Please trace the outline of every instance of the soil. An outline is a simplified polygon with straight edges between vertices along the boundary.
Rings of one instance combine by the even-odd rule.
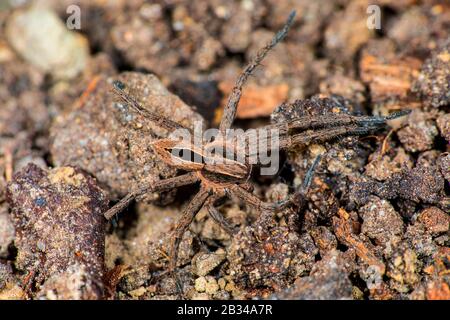
[[[0,2],[0,299],[415,299],[450,299],[450,4],[439,0],[404,1],[384,0],[273,0],[125,1],[82,0],[72,1],[35,0],[18,7],[16,0]],[[197,120],[204,120],[206,127],[216,127],[234,82],[247,61],[281,27],[291,10],[297,10],[297,19],[285,41],[277,46],[246,84],[234,126],[248,129],[305,115],[321,115],[332,112],[374,115],[386,115],[396,110],[413,110],[408,116],[389,122],[389,128],[372,136],[339,138],[320,144],[312,144],[283,152],[280,171],[273,177],[252,176],[255,194],[269,202],[286,199],[300,184],[316,155],[323,154],[302,210],[290,208],[263,220],[259,213],[235,199],[225,201],[218,209],[238,232],[232,238],[202,209],[182,239],[177,265],[182,294],[175,280],[167,275],[170,238],[185,205],[196,192],[195,186],[142,196],[109,224],[102,214],[137,185],[176,176],[179,172],[160,161],[148,144],[170,134],[120,102],[110,89],[116,79],[126,84],[131,94],[146,108],[191,128]],[[381,30],[367,28],[367,6],[378,4],[382,17]],[[75,3],[81,11],[80,30],[68,30],[66,7]]]

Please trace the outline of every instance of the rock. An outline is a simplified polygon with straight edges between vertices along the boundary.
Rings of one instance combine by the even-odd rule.
[[[206,279],[203,275],[195,280],[195,290],[199,292],[204,292],[206,289],[207,280]]]
[[[438,107],[450,104],[450,42],[448,39],[446,43],[432,53],[431,57],[426,60],[423,65],[419,76],[413,86],[412,90],[418,93],[431,107]]]
[[[375,270],[382,275],[385,271],[385,265],[376,249],[374,245],[362,233],[358,234],[355,234],[355,224],[357,217],[353,217],[352,213],[347,212],[341,208],[338,213],[332,220],[334,232],[339,242],[350,248],[362,261],[362,266],[367,266]]]
[[[15,235],[15,230],[11,218],[9,214],[7,205],[4,204],[0,206],[0,258],[6,258],[8,254],[8,249],[9,245],[13,242]]]
[[[450,182],[450,153],[446,153],[448,154],[442,154],[438,161],[441,173],[448,182]]]
[[[370,177],[379,181],[384,181],[392,177],[396,173],[401,173],[404,168],[412,169],[413,163],[411,156],[405,152],[403,148],[399,147],[389,154],[381,155],[381,151],[376,153],[372,154],[370,158],[370,162],[365,166],[365,173]]]
[[[352,299],[352,285],[345,266],[345,260],[342,253],[336,250],[333,250],[321,260],[314,265],[309,276],[298,278],[295,282],[293,287],[285,291],[272,296],[271,299],[309,300],[334,300],[338,299],[347,300]]]
[[[132,292],[142,287],[148,282],[151,277],[151,273],[147,265],[139,264],[141,265],[136,265],[130,266],[131,270],[127,270],[121,278],[118,286],[122,292],[126,292],[132,295],[131,291]]]
[[[427,280],[425,284],[426,290],[426,298],[430,300],[450,300],[450,287],[448,282],[448,278],[449,268],[448,263],[450,256],[450,249],[447,245],[447,247],[441,247],[437,253],[434,257],[434,263],[423,271],[431,276],[424,278]]]
[[[8,263],[3,263],[0,259],[0,300],[17,300],[26,298],[26,294],[21,287],[19,279],[13,275],[13,270],[12,266]]]
[[[142,116],[131,111],[129,107],[118,97],[111,93],[112,84],[113,80],[119,80],[125,84],[129,92],[142,106],[150,111],[161,114],[188,127],[192,127],[196,121],[201,121],[202,117],[196,113],[176,96],[170,93],[154,75],[148,75],[127,72],[116,77],[104,78],[100,79],[81,104],[73,107],[72,111],[56,119],[50,131],[51,139],[51,154],[56,165],[73,165],[81,168],[96,177],[112,198],[121,198],[140,183],[155,181],[176,175],[176,170],[167,166],[157,158],[150,146],[156,137],[167,137],[168,132],[155,124],[148,121]],[[147,198],[154,200],[158,198],[159,194],[148,194]]]
[[[450,300],[450,287],[446,281],[444,280],[440,279],[438,280],[430,281],[428,284],[427,289],[426,296],[428,300],[441,300],[446,301]]]
[[[404,235],[404,237],[408,243],[409,247],[413,248],[416,253],[419,257],[430,257],[434,256],[438,249],[438,247],[434,241],[431,234],[422,223],[417,223],[408,226]]]
[[[76,263],[69,266],[65,271],[56,273],[49,276],[48,278],[37,293],[34,299],[45,300],[75,300],[98,299],[102,297],[101,291],[98,291],[102,285],[100,281],[99,274],[93,274],[89,272],[86,266],[82,264]]]
[[[323,29],[328,25],[331,20],[332,13],[336,11],[336,4],[332,2],[325,0],[310,1],[306,0],[289,0],[280,2],[276,0],[267,0],[267,6],[266,22],[272,30],[275,30],[281,28],[285,22],[286,18],[292,10],[296,10],[297,14],[294,26],[290,33],[290,37],[292,37],[294,42],[299,42],[303,45],[316,45],[322,38]],[[259,7],[264,8],[264,6],[260,4],[259,6],[255,4],[255,10]]]
[[[125,246],[126,256],[123,258],[126,264],[132,265],[137,264],[150,264],[154,266],[165,266],[167,262],[167,253],[170,247],[172,232],[182,215],[182,209],[170,206],[162,207],[143,203],[138,205],[139,216],[136,227],[130,230],[128,237],[124,242]],[[196,246],[195,235],[190,231],[186,231],[183,236],[178,253],[177,265],[180,266],[190,263],[196,251]]]
[[[410,49],[410,47],[421,46],[425,46],[430,39],[430,34],[429,19],[425,11],[418,6],[413,6],[413,7],[403,12],[402,13],[387,30],[388,37],[396,41],[399,47]]]
[[[329,54],[340,62],[350,64],[354,55],[360,48],[364,44],[373,36],[373,30],[368,29],[366,24],[367,16],[366,10],[369,4],[369,2],[365,0],[351,1],[344,10],[335,12],[333,18],[326,28],[324,36],[326,50]]]
[[[373,197],[370,201],[359,210],[359,212],[363,219],[361,230],[362,232],[380,244],[385,245],[395,237],[400,236],[403,232],[403,221],[400,215],[399,215],[388,201]]]
[[[219,286],[215,278],[211,277],[212,276],[208,276],[206,277],[205,292],[208,294],[214,294],[219,290]]]
[[[27,136],[34,133],[47,130],[50,122],[50,117],[47,105],[45,92],[42,90],[45,82],[45,74],[35,67],[23,61],[15,55],[12,58],[0,63],[0,103],[2,106],[0,109],[0,135],[8,137],[12,136],[15,138],[26,131]]]
[[[390,279],[390,286],[394,289],[400,293],[405,293],[411,290],[414,285],[420,281],[420,263],[414,250],[410,249],[406,245],[402,244],[394,249],[394,252],[387,262],[387,269],[386,274]]]
[[[7,199],[11,209],[13,221],[16,231],[16,237],[15,244],[18,250],[16,261],[16,268],[25,271],[34,276],[29,280],[35,282],[39,290],[41,282],[45,282],[37,296],[46,296],[50,291],[54,292],[57,299],[97,299],[103,296],[104,253],[105,223],[103,213],[107,208],[108,202],[104,192],[99,188],[95,180],[78,169],[70,167],[64,167],[47,170],[40,168],[33,164],[29,164],[14,176],[7,188]]]
[[[441,233],[448,232],[450,227],[450,218],[449,214],[448,214],[436,207],[429,207],[420,212],[417,217],[417,221],[422,223],[425,225],[426,229],[430,231],[434,236]]]
[[[126,61],[137,69],[143,69],[161,74],[177,65],[180,59],[179,53],[170,46],[171,34],[170,24],[166,22],[160,5],[156,4],[158,8],[155,15],[148,21],[136,12],[128,12],[121,13],[121,21],[117,21],[108,32],[115,49],[122,54]]]
[[[270,186],[270,187],[265,193],[265,198],[266,196],[268,202],[279,202],[288,199],[290,190],[288,185],[284,183],[275,183]]]
[[[12,14],[8,20],[6,31],[6,35],[13,48],[26,60],[31,64],[50,74],[59,79],[72,79],[85,69],[89,54],[89,48],[87,40],[79,34],[69,31],[62,21],[60,21],[57,15],[50,10],[35,6],[23,11],[17,11]]]
[[[337,240],[333,233],[327,228],[324,226],[318,226],[311,231],[311,236],[313,237],[315,245],[318,247],[320,255],[323,257],[329,252],[337,248]]]
[[[345,98],[358,103],[363,103],[365,100],[364,94],[365,92],[365,88],[363,83],[350,77],[344,75],[340,73],[337,73],[330,76],[323,80],[320,84],[320,92],[327,95],[339,95]]]
[[[9,284],[2,290],[0,290],[0,300],[18,300],[25,299],[26,295],[22,288],[18,285],[15,285]]]
[[[204,293],[198,293],[193,295],[192,300],[210,300],[210,298],[208,294]]]
[[[139,288],[132,291],[128,292],[134,299],[136,299],[144,295],[146,292],[147,291],[145,287],[139,287]]]
[[[8,263],[4,263],[0,260],[0,292],[3,290],[12,283],[13,283],[15,279],[13,275],[13,271],[12,266]]]
[[[241,288],[264,286],[277,288],[285,285],[297,277],[309,271],[315,260],[315,256],[318,252],[310,235],[306,233],[301,235],[294,232],[283,226],[273,226],[265,223],[261,225],[253,225],[242,229],[238,234],[233,237],[232,242],[228,250],[227,258],[230,264],[230,274],[233,280]]]
[[[446,113],[446,114],[441,115],[437,118],[436,122],[440,132],[443,137],[450,143],[450,113]]]
[[[397,189],[400,197],[411,200],[415,202],[436,203],[443,198],[445,182],[444,178],[436,166],[428,167],[420,166],[412,169],[394,179],[394,183],[392,187]]]
[[[193,260],[194,269],[193,270],[194,273],[200,276],[204,276],[208,274],[225,260],[226,254],[223,250],[221,250],[212,254],[202,253],[198,254]]]
[[[222,43],[232,52],[243,52],[249,46],[251,38],[252,28],[252,14],[251,10],[246,10],[245,5],[242,4],[240,9],[239,7],[237,11],[232,13],[230,19],[228,19],[224,25],[221,39]]]
[[[434,121],[431,120],[432,115],[428,113],[418,110],[414,110],[408,117],[407,126],[399,130],[397,134],[401,142],[406,150],[412,152],[423,151],[428,150],[432,148],[434,142],[434,138],[438,135],[438,131]]]

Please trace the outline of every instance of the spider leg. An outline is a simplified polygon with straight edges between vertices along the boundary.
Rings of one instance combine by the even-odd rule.
[[[293,23],[295,15],[295,11],[292,11],[289,16],[287,21],[283,28],[274,36],[271,42],[257,52],[256,56],[253,59],[246,67],[243,71],[238,78],[225,106],[224,113],[219,128],[221,133],[225,135],[226,130],[230,128],[235,118],[237,107],[239,103],[241,96],[243,87],[247,80],[254,70],[262,61],[270,50],[274,48],[277,44],[284,39]]]
[[[305,178],[304,176],[303,182],[298,191],[292,195],[288,201],[290,203],[291,203],[295,204],[298,208],[302,208],[304,204],[305,197],[311,185],[313,176],[322,157],[322,155],[318,155],[314,160],[313,164],[310,167],[306,173]]]
[[[395,119],[409,114],[411,110],[402,110],[391,114],[387,116],[357,116],[346,114],[329,114],[311,117],[301,117],[293,119],[287,122],[271,124],[258,129],[260,132],[264,132],[264,136],[267,140],[266,144],[271,151],[273,147],[275,152],[279,147],[286,149],[292,146],[299,145],[304,145],[313,142],[322,142],[339,136],[358,135],[363,135],[377,130],[386,125],[388,120]],[[247,145],[245,150],[246,156],[251,157],[257,156],[257,150],[252,150]],[[278,133],[279,144],[273,144],[273,129]],[[246,141],[252,141],[246,135]]]
[[[264,210],[274,211],[277,207],[277,205],[273,203],[269,203],[265,202],[260,199],[255,195],[254,194],[249,192],[240,186],[238,185],[232,185],[227,189],[227,193],[230,195],[234,195],[235,196],[242,201],[247,204],[259,211]]]
[[[205,205],[207,207],[210,217],[228,233],[228,234],[232,236],[232,235],[236,234],[236,232],[232,225],[225,219],[221,212],[219,212],[214,206],[214,202],[219,198],[217,197],[210,197]]]
[[[169,259],[169,272],[173,274],[176,267],[179,246],[183,235],[189,226],[192,222],[195,216],[201,209],[209,197],[211,196],[210,191],[202,187],[183,211],[182,217],[179,220],[172,236],[170,246]]]
[[[276,203],[271,203],[262,201],[255,195],[249,192],[240,186],[238,185],[233,185],[228,189],[230,194],[234,195],[243,201],[256,209],[260,211],[276,212],[284,209],[293,204],[299,207],[302,207],[305,196],[311,184],[313,175],[318,164],[320,162],[321,156],[320,155],[315,158],[313,163],[306,173],[303,183],[299,190],[287,199]]]
[[[146,193],[155,192],[160,192],[168,190],[190,184],[194,183],[198,181],[198,177],[195,172],[191,172],[183,175],[158,181],[153,183],[146,183],[141,186],[135,190],[129,193],[110,209],[104,213],[105,218],[109,220],[128,206],[131,201],[140,196]]]
[[[285,136],[280,139],[280,148],[285,149],[289,148],[293,146],[306,145],[313,142],[323,142],[334,138],[353,135],[365,135],[378,129],[379,129],[379,125],[369,126],[361,126],[351,125],[353,126],[331,128],[327,128],[311,131],[304,132],[290,136]]]
[[[132,96],[128,94],[124,91],[126,85],[116,79],[113,84],[113,90],[124,102],[128,103],[130,107],[134,109],[137,112],[151,121],[168,130],[172,131],[178,129],[185,129],[191,131],[191,130],[176,122],[159,114],[156,114],[142,107]]]
[[[356,116],[348,114],[337,114],[333,113],[314,117],[303,117],[291,120],[286,124],[289,130],[295,129],[298,130],[303,130],[328,127],[336,127],[350,125],[365,127],[365,126],[374,127],[378,126],[382,127],[389,120],[395,119],[408,114],[412,111],[409,110],[404,110],[395,112],[387,116]]]

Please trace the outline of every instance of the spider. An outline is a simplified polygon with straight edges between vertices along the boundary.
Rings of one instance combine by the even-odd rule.
[[[233,196],[261,212],[270,214],[291,206],[302,206],[315,169],[320,160],[320,156],[316,158],[306,174],[301,187],[286,200],[275,203],[268,203],[261,200],[251,192],[251,185],[248,181],[254,165],[247,160],[253,155],[248,145],[241,147],[233,136],[226,135],[233,123],[244,85],[252,73],[272,48],[285,38],[294,20],[295,10],[289,16],[284,26],[264,48],[260,49],[238,78],[226,104],[219,128],[220,135],[214,141],[205,143],[200,148],[189,142],[180,145],[180,141],[172,138],[166,138],[155,141],[151,146],[160,159],[168,165],[182,170],[188,173],[154,182],[141,185],[127,195],[103,215],[109,220],[126,207],[136,198],[146,193],[161,192],[200,182],[200,189],[184,209],[182,215],[173,232],[169,250],[169,273],[175,272],[179,245],[183,235],[199,211],[205,206],[211,218],[230,234],[236,233],[233,228],[216,208],[215,204],[220,200]],[[385,125],[387,120],[404,115],[408,111],[401,111],[387,116],[356,116],[348,114],[336,114],[300,117],[286,122],[266,126],[260,129],[262,132],[276,129],[279,133],[279,149],[287,149],[293,146],[302,146],[314,142],[320,142],[345,135],[364,135]],[[125,84],[117,81],[113,84],[113,91],[136,112],[169,131],[180,129],[192,131],[178,123],[149,111],[143,107],[131,96],[125,92]],[[231,146],[231,155],[245,154],[245,162],[237,161],[227,155],[219,154],[208,156],[202,151],[218,145]],[[191,161],[181,157],[175,157],[173,151],[177,148],[188,153],[195,154],[200,161]]]

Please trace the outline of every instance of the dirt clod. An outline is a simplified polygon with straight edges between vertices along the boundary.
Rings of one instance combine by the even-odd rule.
[[[16,261],[17,268],[28,272],[31,277],[29,281],[36,282],[39,289],[37,296],[62,299],[96,299],[102,296],[103,292],[102,278],[104,271],[104,250],[105,222],[102,214],[106,208],[107,199],[104,193],[93,178],[72,167],[63,167],[47,171],[33,164],[29,164],[14,176],[13,180],[8,184],[7,197],[12,213],[12,218],[16,231],[15,244],[18,250],[18,255]]]

